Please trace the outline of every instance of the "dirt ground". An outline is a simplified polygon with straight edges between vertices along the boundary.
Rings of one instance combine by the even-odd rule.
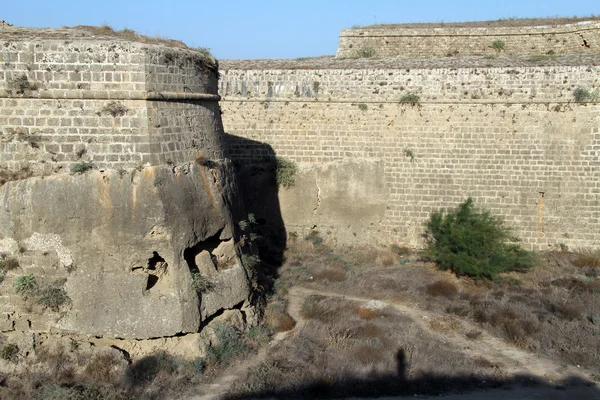
[[[559,252],[543,254],[538,268],[527,273],[505,275],[496,282],[478,282],[438,270],[407,249],[333,249],[326,245],[299,240],[288,247],[285,264],[280,268],[265,316],[266,321],[276,333],[266,349],[230,368],[220,377],[201,389],[204,395],[190,396],[189,400],[267,398],[373,398],[522,399],[600,399],[598,384],[600,373],[597,315],[600,311],[597,270],[578,261],[583,257],[580,253]]]

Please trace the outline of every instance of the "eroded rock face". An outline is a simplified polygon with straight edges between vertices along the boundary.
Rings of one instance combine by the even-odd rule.
[[[131,339],[149,339],[199,331],[202,321],[223,310],[241,306],[250,296],[250,278],[240,259],[233,227],[232,212],[236,212],[236,189],[231,168],[227,163],[216,163],[210,167],[190,163],[175,167],[147,167],[140,171],[92,171],[77,175],[60,174],[44,178],[32,178],[8,183],[0,188],[0,251],[19,260],[19,267],[9,273],[0,287],[0,307],[7,317],[2,326],[5,331],[14,330],[18,321],[26,320],[33,331],[61,330],[92,336]],[[17,276],[34,275],[39,284],[54,282],[64,288],[69,299],[54,310],[44,309],[47,319],[39,319],[41,305],[29,306],[11,289]],[[193,273],[201,276],[208,284],[199,291],[193,281]]]

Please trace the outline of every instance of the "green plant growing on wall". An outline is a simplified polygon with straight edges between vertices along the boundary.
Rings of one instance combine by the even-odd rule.
[[[296,181],[297,169],[297,165],[293,161],[285,159],[286,158],[277,157],[276,162],[276,182],[279,187],[290,188],[295,186]]]
[[[3,271],[8,271],[13,270],[19,267],[19,263],[16,259],[11,257],[7,257],[7,258],[0,259],[0,270]]]
[[[360,103],[356,106],[358,106],[359,110],[363,111],[367,111],[368,109],[368,108],[367,104],[363,103]]]
[[[505,42],[501,40],[494,40],[491,45],[491,48],[499,52],[503,51],[505,48]]]
[[[211,49],[206,47],[197,47],[193,50],[195,50],[205,56],[209,57],[213,57],[212,52],[211,54]]]
[[[37,90],[38,86],[35,84],[30,82],[26,74],[22,74],[15,76],[7,82],[7,92],[12,95],[13,93],[22,95],[28,90]]]
[[[27,275],[17,276],[14,281],[13,286],[14,292],[20,296],[25,299],[32,297],[34,297],[38,290],[38,284],[35,276],[31,274]]]
[[[192,286],[196,292],[206,292],[213,288],[213,284],[208,278],[204,277],[198,272],[192,272]]]
[[[10,362],[15,363],[17,362],[18,358],[19,349],[17,345],[13,344],[9,344],[2,346],[0,349],[0,358],[2,359]]]
[[[102,112],[110,114],[113,117],[121,117],[127,114],[128,110],[122,103],[114,101],[110,101],[104,108],[103,106]]]
[[[419,105],[420,103],[420,98],[417,94],[411,92],[404,94],[400,99],[400,103],[403,104],[408,104],[412,106]]]
[[[424,235],[426,246],[422,254],[425,258],[435,262],[440,270],[450,270],[459,276],[464,275],[477,278],[494,279],[500,272],[517,271],[523,271],[533,267],[537,261],[534,253],[524,249],[519,245],[515,243],[516,239],[512,234],[512,230],[504,225],[502,219],[492,215],[489,211],[476,209],[472,199],[468,198],[455,209],[446,211],[442,210],[433,212],[425,225],[426,229]]]
[[[57,282],[50,283],[52,284],[43,285],[36,291],[35,295],[37,303],[41,305],[54,311],[58,311],[61,306],[69,302],[70,300],[64,288]]]
[[[318,93],[319,91],[320,86],[320,82],[316,81],[313,81],[312,84],[312,88],[315,93]]]
[[[356,57],[359,58],[369,58],[374,57],[376,53],[374,48],[370,46],[364,46],[362,47],[356,51]]]
[[[405,148],[403,151],[404,156],[410,158],[410,162],[413,163],[415,159],[415,156],[413,150],[409,148]]]
[[[82,163],[78,163],[71,165],[70,170],[71,175],[75,174],[80,174],[84,173],[89,170],[93,169],[94,166],[92,162],[80,162]]]
[[[213,328],[216,338],[216,344],[208,348],[205,360],[208,365],[213,366],[223,365],[224,366],[228,365],[234,358],[242,353],[247,349],[239,334],[232,325],[222,324],[215,324]]]
[[[575,102],[580,103],[584,103],[588,102],[593,101],[595,100],[595,96],[587,89],[585,88],[579,87],[575,89],[574,88],[573,95]]]
[[[240,228],[248,238],[252,243],[262,237],[258,234],[254,232],[259,226],[253,213],[249,213],[246,220],[239,221]]]

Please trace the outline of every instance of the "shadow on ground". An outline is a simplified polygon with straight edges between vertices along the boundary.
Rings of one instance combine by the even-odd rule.
[[[341,379],[331,382],[325,377],[320,381],[296,384],[294,387],[252,392],[225,397],[226,400],[236,400],[256,398],[301,399],[373,398],[403,396],[435,396],[460,395],[452,398],[479,399],[501,399],[505,398],[516,399],[571,399],[585,400],[600,399],[600,389],[592,382],[579,377],[571,377],[559,382],[548,382],[530,375],[519,375],[512,378],[493,378],[477,376],[448,376],[426,375],[413,379],[407,377],[408,364],[403,350],[399,350],[396,355],[397,367],[397,374],[376,374],[363,378],[355,378]]]

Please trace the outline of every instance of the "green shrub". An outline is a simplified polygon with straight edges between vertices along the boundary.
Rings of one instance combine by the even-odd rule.
[[[209,290],[213,287],[212,283],[208,278],[201,276],[201,274],[197,272],[192,272],[192,285],[194,289],[198,292],[205,292]]]
[[[276,160],[276,181],[278,186],[282,186],[285,188],[289,188],[294,186],[296,182],[297,168],[296,164],[292,161],[282,158],[278,157]]]
[[[369,46],[365,46],[357,50],[356,54],[357,58],[370,58],[374,56],[375,56],[375,49]]]
[[[66,292],[62,286],[56,282],[51,283],[53,284],[43,285],[36,291],[35,295],[37,303],[47,308],[49,308],[57,312],[61,306],[69,302],[70,300]]]
[[[206,361],[208,364],[213,366],[220,365],[226,366],[236,357],[246,350],[246,348],[237,331],[231,325],[223,324],[216,324],[213,328],[217,339],[217,343],[209,348],[206,355]]]
[[[115,101],[110,101],[102,110],[102,112],[109,114],[113,117],[115,118],[117,117],[121,117],[127,114],[128,110],[123,104]]]
[[[13,344],[7,344],[0,348],[0,358],[7,361],[15,363],[18,359],[18,357],[19,349],[17,345]]]
[[[22,74],[12,78],[8,80],[7,84],[8,94],[12,94],[14,90],[15,94],[25,94],[26,91],[31,90],[37,90],[38,86],[34,83],[30,82],[26,74]]]
[[[31,274],[27,275],[17,276],[14,281],[13,288],[16,294],[17,294],[24,298],[34,297],[38,290],[38,285],[35,276]]]
[[[420,97],[416,94],[409,92],[401,97],[400,99],[400,103],[403,104],[408,104],[414,106],[419,104],[420,102]]]
[[[205,56],[209,57],[213,57],[212,52],[211,54],[211,49],[207,47],[197,47],[193,49]]]
[[[491,47],[495,50],[499,52],[505,49],[505,42],[501,40],[494,40],[492,43]]]
[[[89,170],[93,169],[93,163],[91,162],[80,162],[82,163],[78,163],[71,165],[70,170],[70,174],[84,173]]]
[[[2,271],[6,271],[13,270],[19,267],[19,262],[14,258],[8,257],[10,258],[1,259],[0,262],[0,270]]]
[[[468,198],[455,209],[444,212],[443,210],[434,212],[426,223],[425,237],[426,247],[422,254],[427,258],[435,262],[440,269],[453,271],[457,275],[464,275],[480,278],[493,279],[498,273],[510,271],[523,271],[534,266],[536,260],[535,253],[525,250],[517,244],[510,228],[504,226],[501,218],[493,216],[488,211],[475,209],[472,198]]]
[[[368,106],[364,103],[362,103],[358,104],[358,106],[359,110],[364,111],[368,110]]]
[[[320,235],[318,231],[312,231],[306,236],[305,236],[304,240],[311,242],[315,246],[321,245],[322,244],[324,240]]]
[[[593,100],[593,96],[591,92],[587,89],[580,87],[579,87],[575,89],[574,88],[573,95],[575,102],[580,103],[585,103]]]

